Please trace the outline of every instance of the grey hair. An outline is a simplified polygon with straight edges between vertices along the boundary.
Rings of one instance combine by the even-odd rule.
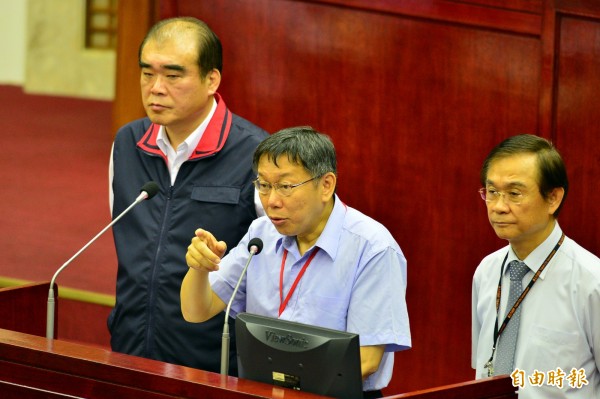
[[[259,144],[254,154],[253,161],[253,168],[256,173],[258,170],[258,164],[261,158],[266,155],[268,160],[272,161],[276,165],[279,158],[285,155],[290,163],[298,165],[304,168],[313,178],[320,177],[330,172],[337,176],[337,164],[335,148],[329,136],[318,132],[309,126],[302,126],[283,129],[273,134]]]

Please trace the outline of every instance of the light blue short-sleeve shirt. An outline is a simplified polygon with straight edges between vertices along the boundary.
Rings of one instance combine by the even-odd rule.
[[[405,295],[407,277],[406,260],[399,246],[386,228],[375,220],[347,206],[336,195],[334,208],[324,229],[314,246],[301,257],[294,237],[280,235],[267,217],[262,217],[255,220],[242,240],[221,262],[220,270],[210,274],[212,289],[227,304],[249,256],[247,246],[250,238],[259,237],[265,243],[261,253],[253,257],[231,307],[230,314],[235,317],[237,313],[246,312],[360,334],[360,346],[385,345],[385,353],[378,371],[363,382],[363,390],[381,389],[389,383],[393,370],[393,352],[410,348],[411,340]],[[284,251],[288,251],[283,269],[283,297],[285,298],[301,270],[313,252],[317,252],[292,294],[280,317],[280,275]]]

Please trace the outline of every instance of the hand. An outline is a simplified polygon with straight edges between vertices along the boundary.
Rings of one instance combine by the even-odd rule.
[[[220,261],[227,249],[227,244],[223,241],[219,241],[208,231],[201,229],[197,229],[195,232],[195,236],[192,240],[185,257],[187,265],[192,269],[204,271],[208,272],[218,270]]]

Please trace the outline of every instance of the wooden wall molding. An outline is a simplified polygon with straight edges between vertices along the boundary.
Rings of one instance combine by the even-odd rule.
[[[411,0],[407,1],[387,0],[292,0],[304,3],[311,3],[327,5],[332,5],[369,12],[382,12],[407,17],[425,18],[434,21],[443,21],[455,24],[462,24],[475,27],[507,31],[530,35],[541,35],[541,6],[540,1],[526,2],[496,2],[474,1],[470,2],[437,0],[433,1]],[[492,8],[489,3],[495,3]],[[514,3],[513,7],[509,6]]]

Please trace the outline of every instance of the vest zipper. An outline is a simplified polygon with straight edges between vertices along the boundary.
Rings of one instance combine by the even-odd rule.
[[[171,206],[170,206],[173,196],[174,186],[171,186],[167,195],[163,217],[161,222],[159,239],[158,239],[155,253],[151,268],[151,278],[149,282],[149,293],[146,311],[146,336],[144,352],[146,357],[152,358],[152,341],[154,329],[154,310],[156,298],[156,288],[155,290],[157,270],[161,267],[158,263],[164,238],[166,234],[167,221],[169,220]]]

